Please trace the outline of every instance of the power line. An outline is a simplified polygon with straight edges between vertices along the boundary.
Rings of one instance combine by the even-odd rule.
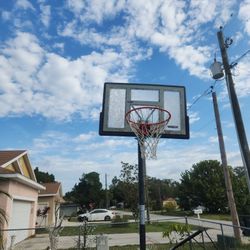
[[[211,86],[209,86],[203,93],[196,98],[193,102],[187,109],[188,112],[192,107],[192,106],[198,102],[202,97],[206,96],[211,93]],[[213,85],[214,87],[215,85],[217,80],[216,80]]]
[[[191,107],[192,106],[200,100],[203,96],[211,94],[214,89],[215,91],[216,85],[217,84],[219,80],[217,80],[219,79],[215,80],[213,84],[211,84],[211,86],[204,91],[203,94],[200,95],[192,104],[188,109],[188,111]],[[215,118],[212,118],[210,119],[203,125],[198,129],[193,132],[199,132],[211,124],[215,121]],[[226,112],[224,111],[220,112],[222,113]],[[221,79],[224,80],[224,79],[225,78]]]
[[[233,62],[230,64],[231,69],[232,68],[236,66],[240,60],[246,56],[250,51],[250,49],[248,49],[245,53],[238,58]]]

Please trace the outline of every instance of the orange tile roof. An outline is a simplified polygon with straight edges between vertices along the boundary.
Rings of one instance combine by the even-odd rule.
[[[39,194],[40,195],[45,195],[47,194],[56,195],[59,190],[61,183],[57,182],[52,182],[54,183],[40,183],[47,189],[45,190],[41,190]]]
[[[0,151],[0,166],[1,166],[17,157],[27,151],[25,150],[7,150],[9,151],[5,150],[7,151]]]

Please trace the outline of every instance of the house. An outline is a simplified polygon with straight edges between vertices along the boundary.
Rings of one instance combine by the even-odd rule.
[[[163,200],[162,204],[165,209],[170,211],[175,210],[178,208],[178,205],[175,199],[173,198],[170,198]]]
[[[61,183],[57,182],[54,182],[50,183],[42,183],[42,185],[46,188],[43,190],[41,190],[38,196],[38,211],[37,226],[45,226],[50,225],[55,223],[56,217],[57,216],[59,217],[60,213],[59,208],[60,208],[60,204],[64,201],[62,197],[63,196],[62,191],[62,187]],[[56,213],[57,210],[57,215]]]
[[[0,191],[8,193],[12,197],[10,198],[2,194],[0,196],[0,208],[5,212],[8,222],[4,222],[2,226],[3,229],[13,229],[13,230],[4,232],[3,238],[7,248],[11,243],[11,238],[15,239],[13,243],[17,243],[34,234],[34,230],[36,221],[36,215],[38,194],[39,190],[46,189],[41,185],[37,181],[26,150],[12,150],[10,151],[0,151]],[[32,228],[29,230],[14,230],[16,229],[23,229],[25,228]]]
[[[80,205],[75,203],[69,203],[65,202],[60,205],[60,215],[63,216],[67,217],[76,216],[82,209]]]

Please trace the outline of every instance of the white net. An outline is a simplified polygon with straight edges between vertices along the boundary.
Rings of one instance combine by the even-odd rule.
[[[161,136],[164,132],[165,128],[171,117],[170,113],[166,110],[162,109],[158,107],[141,107],[137,108],[134,108],[126,114],[126,119],[135,135],[137,136],[141,151],[142,158],[153,159],[157,159],[157,147],[159,140]]]

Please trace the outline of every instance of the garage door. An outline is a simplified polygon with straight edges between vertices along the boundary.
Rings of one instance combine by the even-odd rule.
[[[13,200],[12,215],[10,218],[9,223],[9,228],[12,229],[29,228],[30,224],[31,203],[31,202],[24,201],[18,200]],[[15,235],[15,243],[19,242],[23,240],[28,237],[29,233],[29,231],[27,230],[21,230],[17,231],[10,231],[9,233],[9,237],[10,239],[10,236]],[[10,240],[9,238],[8,241],[9,245],[10,244]]]

